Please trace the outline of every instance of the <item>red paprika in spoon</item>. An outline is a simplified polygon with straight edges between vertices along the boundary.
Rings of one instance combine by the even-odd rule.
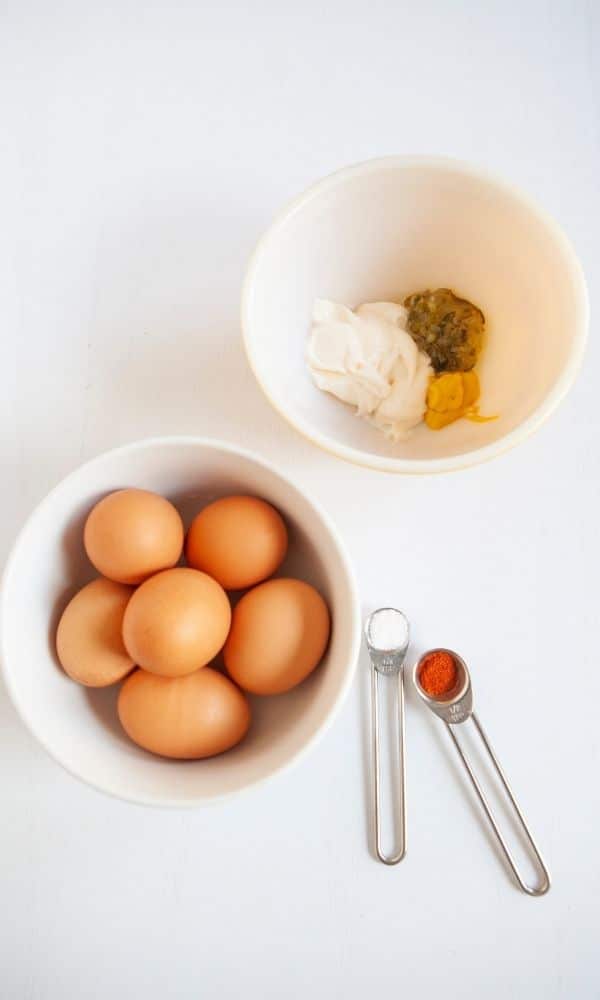
[[[422,661],[419,671],[419,683],[429,697],[440,697],[451,692],[457,681],[457,669],[455,661],[451,654],[445,651],[434,651],[427,655]]]

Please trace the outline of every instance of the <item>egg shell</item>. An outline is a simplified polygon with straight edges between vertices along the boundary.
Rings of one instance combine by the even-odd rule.
[[[231,628],[224,650],[225,665],[232,679],[245,690],[260,695],[271,695],[285,692],[302,682],[319,664],[327,646],[330,630],[330,615],[325,601],[314,587],[297,579],[282,578],[268,581],[254,588],[244,595],[234,609]]]
[[[250,724],[251,716],[249,704],[243,693],[225,676],[208,666],[191,674],[178,678],[166,678],[138,669],[123,683],[118,700],[118,715],[125,731],[136,744],[153,753],[166,757],[182,759],[194,759],[210,757],[232,748],[245,736]]]
[[[90,561],[101,574],[115,581],[128,584],[138,584],[154,573],[174,566],[181,556],[184,538],[183,523],[177,510],[170,502],[157,494],[139,489],[124,489],[109,494],[96,504],[87,518],[84,529],[84,546]]]
[[[210,574],[227,590],[245,589],[266,579],[278,569],[286,555],[288,544],[288,533],[281,515],[267,502],[256,497],[235,495],[220,499],[210,504],[197,515],[189,530],[186,543],[186,557],[189,565]]]
[[[73,680],[90,687],[104,687],[118,682],[134,668],[134,662],[125,649],[122,637],[122,624],[125,611],[134,588],[100,577],[82,588],[71,600],[65,609],[59,622],[56,638],[57,654],[63,669]]]
[[[226,640],[231,622],[231,608],[228,597],[220,584],[206,574],[190,568],[179,567],[158,573],[140,585],[131,598],[123,619],[123,637],[126,649],[136,663],[148,671],[168,677],[182,676],[204,666],[217,655]]]

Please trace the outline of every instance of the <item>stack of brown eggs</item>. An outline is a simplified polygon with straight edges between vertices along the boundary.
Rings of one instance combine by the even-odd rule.
[[[64,670],[73,679],[89,687],[103,687],[123,681],[118,700],[119,719],[130,738],[145,749],[170,758],[201,758],[216,755],[236,745],[248,731],[251,715],[246,692],[265,696],[284,693],[302,682],[320,662],[329,639],[330,619],[326,602],[311,585],[293,578],[270,579],[284,561],[288,545],[287,527],[279,513],[266,501],[250,496],[228,496],[215,501],[196,514],[185,541],[186,565],[179,565],[184,547],[184,528],[179,512],[166,498],[140,489],[123,489],[105,496],[90,512],[84,528],[84,549],[100,576],[77,593],[63,612],[57,631],[57,653]],[[222,650],[226,673],[210,664]],[[233,610],[228,592],[244,591]]]

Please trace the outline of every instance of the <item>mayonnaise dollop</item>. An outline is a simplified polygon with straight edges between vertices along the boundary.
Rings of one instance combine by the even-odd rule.
[[[316,300],[313,311],[313,322],[307,355],[308,364],[315,384],[344,402],[357,407],[357,413],[377,426],[393,441],[405,439],[413,428],[423,420],[429,379],[433,372],[428,356],[419,350],[406,328],[406,311],[403,306],[388,302],[366,303],[353,310],[345,306],[324,300]]]

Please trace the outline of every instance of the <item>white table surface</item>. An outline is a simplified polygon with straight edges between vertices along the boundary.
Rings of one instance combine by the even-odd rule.
[[[533,193],[561,221],[582,259],[593,300],[599,285],[600,19],[595,2],[345,2],[82,3],[13,1],[3,4],[0,69],[5,100],[2,131],[2,326],[0,336],[1,557],[32,506],[70,469],[106,448],[144,436],[182,432],[214,435],[253,448],[293,474],[335,516],[354,560],[366,609],[383,602],[402,606],[414,621],[415,645],[453,644],[475,665],[476,701],[551,866],[554,884],[548,897],[533,900],[515,890],[477,819],[471,799],[439,730],[411,696],[408,703],[409,855],[395,870],[375,863],[367,849],[363,742],[366,666],[361,662],[354,688],[334,728],[298,767],[259,790],[209,811],[155,811],[108,799],[70,778],[31,740],[4,696],[0,699],[2,818],[0,825],[0,991],[7,1000],[65,1000],[69,998],[379,998],[453,996],[464,998],[584,998],[600,996],[597,935],[600,924],[598,599],[600,466],[599,348],[593,334],[583,372],[566,402],[538,435],[499,461],[445,478],[405,480],[354,468],[316,451],[274,415],[253,381],[239,346],[238,301],[244,265],[259,234],[282,204],[314,179],[346,163],[392,152],[445,153],[482,163]]]

